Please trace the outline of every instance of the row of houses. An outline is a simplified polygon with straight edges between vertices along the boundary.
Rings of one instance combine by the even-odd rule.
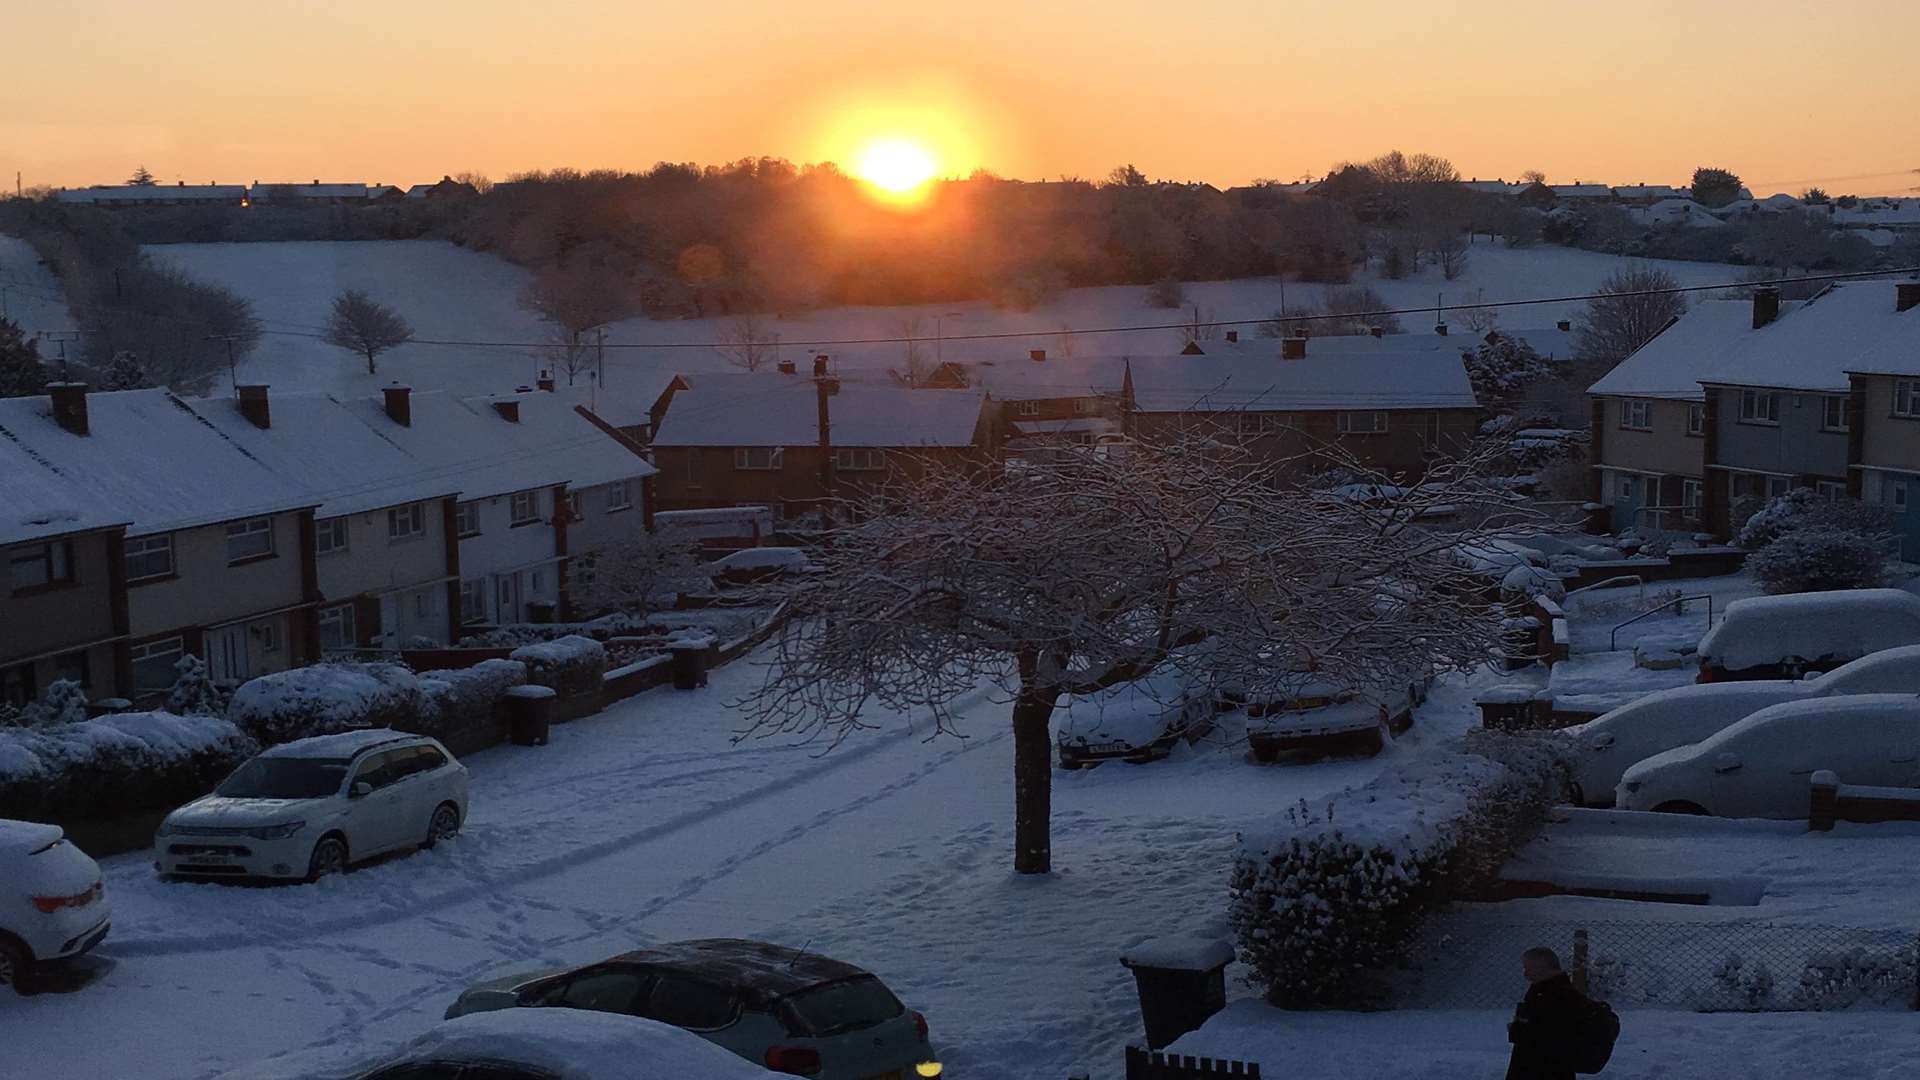
[[[333,205],[361,205],[388,202],[453,198],[477,194],[474,185],[445,176],[438,182],[412,185],[404,189],[386,184],[299,182],[188,185],[181,181],[173,185],[149,184],[100,185],[59,191],[56,197],[60,202],[103,206],[108,208],[201,205],[245,207],[255,205],[298,206]]]
[[[1885,506],[1895,516],[1905,559],[1920,559],[1920,282],[1838,282],[1806,302],[1783,301],[1775,288],[1757,288],[1751,300],[1710,300],[1699,303],[1589,388],[1592,404],[1593,501],[1606,505],[1611,526],[1699,527],[1723,535],[1738,525],[1731,512],[1743,499],[1772,497],[1801,486],[1831,498],[1850,496]]]
[[[569,400],[537,392],[477,400],[390,386],[377,398],[337,398],[320,394],[271,395],[267,386],[240,386],[234,398],[188,399],[160,389],[90,394],[81,384],[53,384],[46,396],[0,400],[0,536],[9,572],[0,603],[0,701],[30,701],[56,678],[78,679],[93,697],[142,697],[172,685],[175,663],[186,654],[203,657],[216,680],[230,683],[352,649],[447,644],[471,624],[565,615],[568,558],[646,529],[646,488],[654,470],[632,441],[613,437]]]

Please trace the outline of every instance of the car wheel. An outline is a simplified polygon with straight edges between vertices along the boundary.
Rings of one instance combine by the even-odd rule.
[[[458,834],[461,824],[459,811],[456,805],[450,802],[443,802],[436,808],[430,820],[428,834],[421,847],[431,850],[439,841],[451,839]]]
[[[24,986],[31,974],[32,963],[24,947],[4,935],[0,935],[0,986],[12,986],[17,992],[26,993]]]
[[[317,843],[311,856],[307,881],[316,881],[322,877],[346,872],[348,865],[348,849],[344,839],[337,835],[327,835]]]
[[[1704,807],[1692,802],[1676,800],[1660,804],[1654,808],[1654,813],[1666,813],[1699,816],[1709,816],[1709,812]]]

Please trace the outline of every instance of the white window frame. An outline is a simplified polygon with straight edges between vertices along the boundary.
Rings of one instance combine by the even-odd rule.
[[[229,566],[271,557],[276,553],[276,539],[273,519],[269,516],[226,524],[225,529],[227,560]],[[263,550],[235,554],[236,539],[246,546],[255,542],[255,538],[264,538],[265,546]]]
[[[16,593],[71,584],[76,580],[73,562],[73,546],[71,540],[56,540],[37,544],[24,545],[9,550],[9,573],[12,591]],[[22,584],[15,567],[37,565],[37,579]]]
[[[1830,432],[1849,432],[1851,419],[1851,399],[1849,395],[1828,395],[1823,397],[1822,410],[1822,430]]]
[[[783,468],[784,447],[735,447],[734,452],[734,468],[738,471],[776,471]],[[763,463],[755,462],[764,454]]]
[[[323,655],[328,649],[341,650],[357,648],[358,644],[356,617],[353,604],[349,602],[319,609],[316,622],[318,642]],[[341,643],[328,645],[329,629],[334,632],[333,636]]]
[[[1260,435],[1272,433],[1285,427],[1285,414],[1251,411],[1243,411],[1238,414],[1236,423],[1238,433],[1242,435]]]
[[[1920,380],[1896,379],[1893,385],[1891,411],[1892,416],[1906,418],[1920,418]]]
[[[1336,429],[1339,434],[1360,435],[1369,435],[1386,434],[1389,430],[1389,415],[1386,411],[1372,410],[1373,411],[1343,412],[1337,414]],[[1354,427],[1356,417],[1369,417],[1372,427]]]
[[[631,498],[630,481],[621,480],[610,483],[607,487],[607,513],[611,514],[620,511],[630,509],[632,505]]]
[[[424,506],[420,503],[412,503],[404,506],[392,507],[387,510],[388,537],[390,542],[409,540],[422,536],[426,533]]]
[[[1086,398],[1078,398],[1073,401],[1075,415],[1086,416],[1095,414],[1099,403]]]
[[[887,468],[884,452],[878,448],[864,447],[852,447],[835,449],[835,469],[841,471],[877,471]]]
[[[134,645],[129,647],[129,660],[131,669],[136,672],[140,669],[141,662],[162,658],[168,658],[163,682],[150,685],[142,685],[135,679],[134,690],[166,689],[172,685],[176,677],[172,665],[185,655],[184,638],[178,636]]]
[[[1640,399],[1624,399],[1621,404],[1619,427],[1623,429],[1647,431],[1652,429],[1652,402]]]
[[[1040,415],[1040,402],[1036,400],[1020,400],[1014,402],[1014,415],[1022,417],[1036,417]]]
[[[1704,506],[1704,485],[1702,481],[1693,479],[1683,479],[1681,487],[1681,497],[1682,505],[1690,510],[1701,510]]]
[[[565,496],[568,519],[578,521],[584,519],[584,507],[583,492],[576,490],[569,490]]]
[[[126,539],[123,549],[127,580],[130,584],[145,581],[156,580],[173,576],[175,572],[174,552],[171,533],[164,533]],[[164,553],[165,569],[136,574],[134,570],[135,559],[148,559]]]
[[[482,529],[480,504],[477,499],[476,500],[457,501],[455,505],[455,524],[458,537],[463,538],[481,535]]]
[[[317,556],[326,555],[349,549],[350,543],[349,517],[343,515],[334,517],[316,519],[315,525],[315,552]]]
[[[1766,498],[1770,500],[1784,496],[1791,490],[1793,486],[1790,478],[1776,475],[1768,475],[1763,478],[1763,491]]]
[[[1816,494],[1823,500],[1829,502],[1836,502],[1847,497],[1847,490],[1845,482],[1821,480],[1815,483]]]
[[[1687,411],[1687,421],[1686,435],[1691,436],[1705,436],[1705,403],[1689,403]]]
[[[1739,418],[1741,423],[1775,426],[1779,423],[1780,393],[1773,391],[1747,388],[1740,391],[1740,407]]]
[[[460,581],[461,621],[463,625],[482,623],[487,622],[487,581],[483,578]]]
[[[512,493],[509,498],[510,524],[515,527],[538,523],[538,493],[532,490]]]

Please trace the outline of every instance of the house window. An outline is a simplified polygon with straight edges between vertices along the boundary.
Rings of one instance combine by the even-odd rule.
[[[250,629],[260,643],[260,647],[263,652],[270,653],[277,652],[280,647],[280,636],[276,622],[269,621],[256,624]]]
[[[481,533],[480,507],[477,501],[456,502],[455,513],[456,534],[462,538],[476,536]]]
[[[1337,432],[1344,434],[1372,434],[1385,433],[1388,429],[1388,413],[1381,411],[1371,412],[1342,412],[1337,415]]]
[[[1689,403],[1687,411],[1687,423],[1686,434],[1690,436],[1705,436],[1705,409],[1703,403]]]
[[[1741,391],[1740,412],[1740,421],[1746,423],[1769,424],[1777,424],[1779,417],[1779,394],[1770,391],[1747,389]]]
[[[1829,481],[1817,481],[1815,487],[1816,493],[1821,500],[1829,502],[1838,502],[1846,497],[1846,486],[1843,482]]]
[[[1622,402],[1620,418],[1620,427],[1624,429],[1641,430],[1651,430],[1652,426],[1651,416],[1652,402],[1643,400],[1627,400]]]
[[[1016,416],[1029,417],[1037,417],[1040,413],[1040,402],[1036,400],[1023,400],[1014,403],[1014,412]]]
[[[541,571],[534,570],[529,572],[529,591],[531,595],[537,596],[541,594],[543,585],[543,576]]]
[[[170,533],[127,539],[125,545],[126,575],[129,583],[167,577],[174,573],[173,549]]]
[[[1618,475],[1616,487],[1617,497],[1623,500],[1629,500],[1633,498],[1634,490],[1634,479],[1631,475]]]
[[[431,592],[423,590],[415,593],[414,599],[415,615],[416,619],[425,620],[431,616]]]
[[[323,652],[353,649],[357,644],[354,609],[351,602],[321,609],[318,616],[319,645]]]
[[[1097,403],[1089,399],[1083,398],[1074,400],[1074,411],[1076,415],[1086,416],[1095,413],[1097,407]]]
[[[487,620],[485,581],[481,580],[467,580],[460,583],[461,620],[463,624],[483,623]]]
[[[9,559],[12,590],[16,593],[38,588],[72,582],[74,578],[71,541],[57,541],[13,549]]]
[[[1907,482],[1903,480],[1888,480],[1885,487],[1886,493],[1886,503],[1895,510],[1904,511],[1907,504]]]
[[[349,532],[347,518],[343,516],[317,520],[315,524],[315,551],[319,556],[347,549]]]
[[[607,512],[611,513],[631,508],[630,481],[621,480],[607,486]]]
[[[1920,380],[1895,380],[1894,386],[1892,414],[1899,417],[1920,418]]]
[[[569,491],[566,496],[566,501],[569,520],[575,521],[584,520],[584,506],[583,493],[578,491]]]
[[[416,503],[401,507],[389,508],[387,512],[388,531],[390,541],[408,539],[424,535],[425,529],[425,518],[423,504]]]
[[[270,518],[259,518],[226,526],[226,546],[229,565],[269,556],[274,553],[274,538],[273,523]]]
[[[777,470],[783,466],[783,447],[742,447],[734,449],[734,466],[736,470]]]
[[[1789,478],[1780,476],[1766,476],[1765,481],[1765,496],[1769,499],[1777,498],[1787,494],[1791,486]]]
[[[1823,398],[1822,430],[1844,432],[1850,429],[1851,402],[1849,396],[1827,396]]]
[[[141,691],[162,690],[170,688],[176,680],[175,664],[184,654],[184,638],[175,637],[133,646],[129,649],[133,689]]]
[[[535,523],[537,519],[537,503],[535,491],[515,492],[510,498],[510,522],[512,526],[520,526]]]
[[[844,448],[835,450],[835,464],[837,469],[847,471],[868,471],[885,469],[885,457],[882,451],[876,448]]]
[[[1279,430],[1283,425],[1284,416],[1280,414],[1256,412],[1240,412],[1237,417],[1237,431],[1243,435],[1260,435]]]
[[[0,704],[23,706],[37,699],[37,684],[35,664],[28,662],[0,669]]]
[[[1685,478],[1682,482],[1682,503],[1688,510],[1700,510],[1704,505],[1704,489],[1702,481]]]

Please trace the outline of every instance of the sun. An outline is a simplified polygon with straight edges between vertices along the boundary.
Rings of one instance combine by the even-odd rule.
[[[882,138],[869,143],[860,152],[855,170],[856,175],[886,195],[896,198],[913,197],[936,175],[937,167],[934,155],[925,145],[911,138]]]

